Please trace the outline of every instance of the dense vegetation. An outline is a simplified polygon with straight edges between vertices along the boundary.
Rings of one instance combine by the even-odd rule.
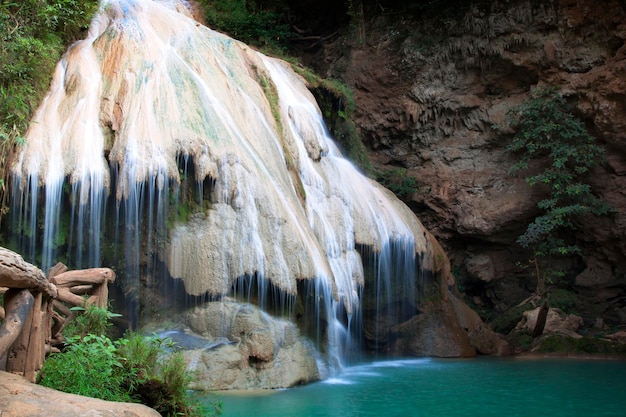
[[[81,309],[81,313],[65,330],[67,341],[62,353],[52,354],[46,361],[39,375],[39,384],[62,391],[111,401],[132,402],[140,402],[155,409],[165,416],[209,416],[221,414],[220,402],[215,402],[205,405],[196,397],[190,394],[189,387],[192,377],[188,370],[181,352],[175,350],[175,346],[170,339],[154,336],[146,337],[138,333],[131,332],[116,340],[109,338],[107,331],[111,325],[110,319],[117,316],[107,310],[93,306]]]

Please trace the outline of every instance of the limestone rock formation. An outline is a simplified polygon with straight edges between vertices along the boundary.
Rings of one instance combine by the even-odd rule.
[[[253,305],[225,301],[209,303],[188,312],[181,318],[190,333],[197,336],[196,343],[184,351],[189,368],[197,373],[194,388],[208,390],[255,389],[286,388],[318,380],[322,377],[316,360],[318,356],[311,342],[301,336],[298,327],[289,321],[273,318]]]

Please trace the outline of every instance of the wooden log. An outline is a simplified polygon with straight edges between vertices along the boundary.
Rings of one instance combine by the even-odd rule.
[[[83,285],[78,285],[71,287],[70,286],[70,291],[74,294],[79,295],[83,295],[93,293],[94,289],[94,285],[92,284],[87,284]]]
[[[86,302],[85,298],[81,296],[72,293],[69,288],[59,287],[58,290],[58,300],[65,302],[74,306],[83,306]]]
[[[45,360],[46,353],[47,353],[51,343],[52,337],[53,313],[54,313],[53,304],[51,299],[44,300],[45,304],[45,314],[44,319],[43,328],[45,332],[44,337],[44,351],[42,354],[43,360]]]
[[[48,280],[59,274],[67,271],[68,270],[67,266],[60,262],[59,261],[56,265],[51,268],[50,269],[48,273]]]
[[[0,369],[6,369],[6,356],[9,349],[19,337],[22,330],[32,309],[34,298],[30,291],[26,289],[19,290],[17,289],[10,289],[4,296],[5,307],[6,311],[6,318],[0,326]]]
[[[77,285],[90,284],[98,284],[111,283],[115,281],[115,273],[109,268],[93,268],[89,269],[69,271],[64,272],[55,276],[51,280],[57,287],[69,287]]]
[[[66,323],[66,319],[60,315],[56,311],[52,311],[52,324],[50,332],[50,336],[49,340],[57,339],[60,335]]]
[[[18,254],[0,246],[0,287],[31,289],[37,289],[48,294],[52,298],[56,298],[56,287],[50,283],[42,271],[34,265],[24,261],[22,257]]]
[[[57,300],[53,300],[52,303],[53,308],[59,312],[62,316],[68,317],[73,314],[69,307]]]
[[[101,308],[107,308],[108,306],[108,286],[107,284],[103,284],[96,288],[94,292],[94,296],[96,297],[96,305]]]
[[[26,353],[24,366],[22,370],[24,377],[31,382],[35,383],[36,377],[36,372],[42,368],[45,354],[44,345],[45,345],[44,336],[45,331],[42,326],[44,321],[45,311],[42,311],[43,307],[43,300],[42,293],[38,293],[35,297],[35,301],[32,310],[32,323],[30,327],[30,334],[26,348]]]
[[[38,297],[35,294],[32,306],[22,328],[19,336],[12,345],[9,350],[6,369],[7,371],[25,376],[26,361],[28,352],[28,348],[30,341],[33,319],[36,314]]]
[[[57,343],[57,340],[62,340],[62,336],[61,333],[68,321],[74,317],[74,313],[66,305],[61,302],[57,300],[52,300],[51,304],[52,306],[52,311],[51,315],[54,323],[51,327],[51,343]]]

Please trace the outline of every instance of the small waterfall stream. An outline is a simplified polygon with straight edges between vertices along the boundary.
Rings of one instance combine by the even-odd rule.
[[[362,342],[366,332],[369,348],[383,349],[388,328],[417,314],[420,274],[435,269],[431,238],[411,211],[387,190],[364,176],[342,155],[327,132],[319,109],[303,80],[284,62],[264,55],[193,20],[185,1],[104,0],[86,39],[73,44],[58,65],[50,90],[26,133],[27,143],[13,169],[12,244],[30,260],[46,270],[60,260],[75,268],[107,265],[116,270],[126,315],[132,328],[168,315],[167,309],[181,304],[194,305],[228,296],[293,320],[331,356],[340,359]]]

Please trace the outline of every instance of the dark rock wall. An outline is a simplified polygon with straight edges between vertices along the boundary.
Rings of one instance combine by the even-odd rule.
[[[533,274],[523,268],[530,255],[514,242],[536,215],[537,191],[507,173],[513,159],[504,150],[504,140],[492,127],[503,122],[507,110],[525,100],[533,88],[556,85],[607,152],[607,164],[592,174],[594,191],[616,209],[612,218],[587,218],[576,236],[584,255],[560,265],[566,272],[563,283],[578,299],[577,309],[589,324],[599,317],[612,326],[626,323],[626,216],[624,211],[626,188],[626,17],[624,1],[507,1],[475,2],[454,14],[371,12],[360,24],[347,27],[336,39],[308,52],[308,63],[323,75],[342,79],[355,90],[357,124],[377,169],[402,168],[417,180],[418,189],[405,199],[448,251],[460,289],[484,312],[503,312],[530,295],[536,286]]]

